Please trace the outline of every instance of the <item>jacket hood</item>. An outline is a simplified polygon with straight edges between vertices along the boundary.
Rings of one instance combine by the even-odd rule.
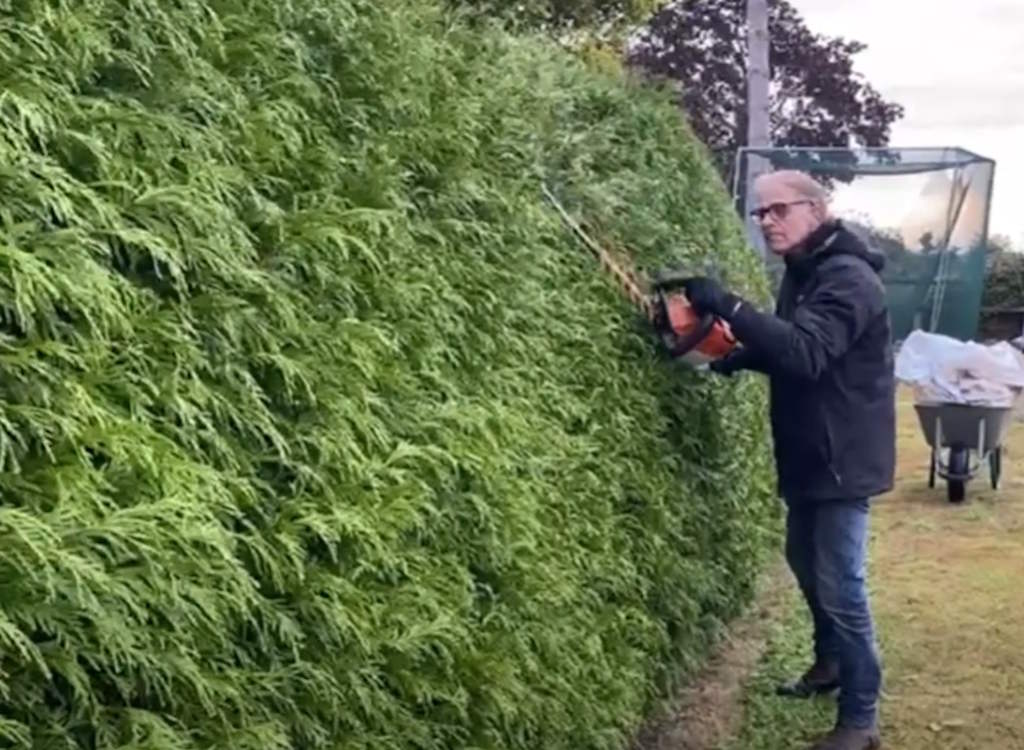
[[[881,272],[887,262],[884,254],[871,248],[843,224],[841,220],[833,220],[824,224],[808,236],[804,244],[809,250],[787,258],[787,264],[796,265],[798,270],[815,266],[826,258],[842,254],[853,255],[862,259],[877,273]]]

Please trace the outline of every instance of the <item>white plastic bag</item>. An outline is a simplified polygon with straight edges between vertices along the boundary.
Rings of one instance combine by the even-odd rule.
[[[1024,385],[1024,355],[1006,342],[988,346],[973,342],[963,342],[943,335],[914,331],[904,342],[896,358],[895,375],[900,380],[915,386],[915,399],[919,402],[957,403],[996,406],[1012,406]]]

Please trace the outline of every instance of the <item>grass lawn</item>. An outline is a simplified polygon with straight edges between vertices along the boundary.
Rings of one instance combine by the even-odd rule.
[[[1004,448],[1003,479],[1000,490],[991,491],[986,470],[968,486],[965,504],[948,504],[944,485],[927,488],[928,449],[918,425],[909,392],[900,396],[899,465],[896,491],[876,503],[872,518],[870,581],[884,663],[885,679],[881,716],[884,743],[886,750],[1011,750],[1024,747],[1024,422],[1015,424]],[[772,688],[779,678],[800,672],[809,657],[809,621],[791,578],[790,589],[775,621],[770,624],[762,656],[745,683],[731,740],[716,746],[730,750],[798,750],[815,735],[831,726],[835,708],[834,698],[795,703],[774,697]]]

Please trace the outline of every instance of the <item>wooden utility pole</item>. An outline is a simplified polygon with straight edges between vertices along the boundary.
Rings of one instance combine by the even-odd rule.
[[[768,0],[747,0],[746,12],[748,49],[747,78],[748,123],[747,146],[754,148],[768,148],[771,144],[769,106],[769,90],[770,76],[769,53],[770,48]],[[745,206],[749,212],[754,200],[752,188],[755,178],[768,170],[768,162],[764,158],[747,155],[746,194]],[[766,257],[766,251],[759,227],[747,215],[748,235],[762,256]]]

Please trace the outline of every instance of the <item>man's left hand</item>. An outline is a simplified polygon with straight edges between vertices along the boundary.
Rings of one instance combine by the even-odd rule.
[[[706,277],[694,277],[683,281],[683,288],[690,303],[698,314],[710,313],[722,318],[728,319],[734,312],[740,300],[736,296],[725,291],[717,281]]]

